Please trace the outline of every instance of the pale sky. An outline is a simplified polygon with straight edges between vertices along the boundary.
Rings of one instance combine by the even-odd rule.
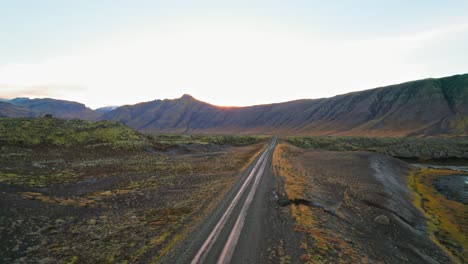
[[[418,0],[411,1],[395,0],[344,0],[340,1],[290,0],[183,1],[89,0],[73,1],[55,0],[0,0],[0,98],[29,97],[48,97],[82,102],[93,108],[110,105],[132,104],[156,99],[175,98],[187,94],[216,105],[239,106],[279,102],[304,98],[319,98],[429,77],[441,77],[468,72],[468,0]]]

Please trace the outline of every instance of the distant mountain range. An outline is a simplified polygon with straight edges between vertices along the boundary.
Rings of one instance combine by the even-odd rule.
[[[95,109],[95,111],[101,114],[109,112],[119,107],[120,106],[105,106],[107,107],[103,107]]]
[[[0,110],[0,117],[41,116],[46,114],[50,114],[55,117],[67,119],[72,119],[95,120],[99,117],[99,113],[87,107],[83,104],[71,101],[59,100],[48,98],[40,99],[18,98],[17,98],[3,102],[0,102],[3,106]]]
[[[48,113],[61,118],[77,118],[89,120],[110,120],[119,121],[139,131],[158,133],[216,133],[273,134],[298,135],[343,135],[376,136],[406,136],[411,135],[434,136],[442,135],[451,136],[468,136],[468,74],[435,79],[426,79],[320,99],[306,99],[287,102],[246,107],[225,107],[215,106],[198,100],[187,94],[177,99],[156,100],[127,106],[101,108],[94,111],[79,103],[52,99],[36,99],[18,98],[5,102],[0,102],[0,117],[36,116]]]
[[[20,107],[7,102],[9,101],[4,101],[0,100],[0,117],[9,117],[13,118],[22,117],[33,117],[37,116],[37,114],[26,108]]]

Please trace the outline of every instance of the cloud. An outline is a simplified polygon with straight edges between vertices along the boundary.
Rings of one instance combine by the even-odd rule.
[[[0,84],[0,98],[5,98],[10,99],[8,98],[25,97],[50,97],[59,96],[64,93],[68,91],[75,91],[80,90],[83,88],[78,86],[62,85],[36,85],[26,86],[6,84]]]
[[[394,36],[386,38],[368,39],[346,43],[343,44],[348,46],[359,45],[370,45],[368,44],[377,45],[381,44],[390,45],[395,45],[393,44],[401,45],[405,45],[407,48],[410,43],[420,44],[426,42],[432,41],[435,39],[439,39],[444,38],[451,35],[455,35],[461,32],[468,32],[468,20],[459,24],[454,25],[450,25],[443,27],[430,29],[426,31],[418,32],[411,34],[407,34],[399,36]]]

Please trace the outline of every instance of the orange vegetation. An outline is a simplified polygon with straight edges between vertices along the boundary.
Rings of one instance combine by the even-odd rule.
[[[455,174],[459,174],[459,172],[449,170],[421,169],[410,174],[408,182],[409,186],[415,193],[414,204],[426,215],[431,239],[443,249],[458,263],[468,263],[468,244],[466,235],[468,232],[468,217],[467,219],[468,206],[455,201],[449,200],[435,189],[432,184],[435,179],[446,176]]]
[[[292,164],[290,159],[292,155],[297,155],[299,150],[293,150],[289,145],[283,144],[278,144],[273,155],[273,166],[276,174],[280,176],[284,184],[284,192],[292,203],[290,213],[295,222],[295,231],[303,234],[302,240],[299,249],[301,250],[300,261],[307,263],[330,263],[334,262],[343,263],[367,263],[365,259],[357,253],[357,251],[334,230],[329,229],[325,227],[324,219],[319,216],[324,214],[323,209],[313,207],[295,202],[301,200],[306,200],[305,192],[310,184],[308,180],[307,175],[301,167],[296,163]]]

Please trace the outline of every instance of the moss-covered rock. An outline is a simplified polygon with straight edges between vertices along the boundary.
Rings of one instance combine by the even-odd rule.
[[[16,119],[4,118],[0,118],[0,145],[16,145],[31,146],[44,144],[45,145],[67,146],[97,144],[104,143],[120,145],[139,143],[144,143],[145,139],[137,132],[118,122],[103,121],[97,122],[92,122],[80,120],[65,120],[47,117],[42,118],[20,118]]]

